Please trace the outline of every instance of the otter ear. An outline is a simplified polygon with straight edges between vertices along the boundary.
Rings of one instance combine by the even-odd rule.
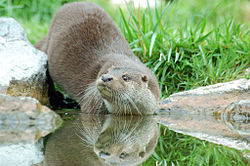
[[[141,76],[142,81],[144,82],[148,82],[148,76],[144,74]]]

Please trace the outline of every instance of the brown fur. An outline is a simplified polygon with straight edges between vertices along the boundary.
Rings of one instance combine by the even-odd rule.
[[[135,88],[138,92],[140,90],[136,87],[143,82],[140,78],[146,75],[146,81],[144,88],[147,87],[156,99],[151,101],[154,103],[159,101],[160,93],[157,80],[154,75],[133,53],[119,29],[105,11],[94,4],[89,2],[75,2],[64,5],[64,6],[56,12],[47,36],[42,40],[35,44],[35,47],[47,53],[48,57],[48,66],[50,75],[53,81],[63,89],[68,94],[74,99],[78,101],[83,108],[87,103],[82,101],[86,99],[87,90],[90,85],[97,86],[95,83],[101,76],[112,68],[119,67],[125,72],[128,70],[132,76],[138,75],[139,80],[133,79]],[[123,80],[117,78],[121,77],[117,75],[114,80],[121,83]],[[101,97],[98,91],[99,98],[93,96],[98,103]],[[143,114],[151,113],[153,112],[142,111]],[[136,111],[130,111],[130,113],[136,114]],[[146,101],[142,101],[146,106]],[[120,85],[122,85],[126,87],[125,83]],[[145,109],[140,106],[139,106],[140,109]],[[91,98],[91,96],[87,96],[87,98]],[[92,100],[90,103],[94,104]]]

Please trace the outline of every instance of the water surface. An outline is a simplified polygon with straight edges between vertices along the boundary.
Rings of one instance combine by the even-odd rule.
[[[32,165],[54,166],[93,165],[137,165],[143,162],[152,155],[157,144],[159,136],[158,129],[158,123],[165,125],[171,130],[215,143],[227,146],[240,150],[245,150],[249,156],[250,146],[250,117],[249,112],[235,107],[231,107],[222,114],[216,115],[209,115],[202,113],[190,113],[186,110],[180,111],[160,111],[159,115],[145,116],[126,116],[104,115],[96,115],[77,113],[68,113],[64,114],[65,121],[62,127],[45,137],[46,134],[45,129],[34,129],[34,126],[14,127],[4,125],[0,125],[0,165],[7,166],[17,165],[21,166]]]

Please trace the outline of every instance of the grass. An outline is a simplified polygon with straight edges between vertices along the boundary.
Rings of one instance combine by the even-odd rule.
[[[161,137],[159,139],[158,145],[150,159],[148,159],[144,164],[143,162],[142,166],[155,165],[167,166],[168,165],[182,165],[195,166],[199,165],[201,166],[205,165],[222,166],[238,165],[240,166],[247,165],[248,161],[242,158],[241,154],[237,151],[228,147],[222,146],[217,145],[188,136],[176,133],[167,129],[167,128],[161,125],[160,124],[159,129],[161,133]]]
[[[15,18],[23,27],[25,30],[29,39],[33,44],[43,37],[47,32],[52,18],[57,9],[58,9],[65,3],[77,1],[78,0],[0,0],[0,16],[6,16]],[[92,1],[97,3],[105,9],[111,15],[115,16],[115,12],[114,10],[110,8],[110,4],[108,1],[104,0],[92,0]]]
[[[173,3],[162,6],[155,9],[148,8],[144,10],[128,8],[129,17],[125,17],[124,11],[119,9],[122,17],[120,26],[122,31],[125,35],[136,55],[140,57],[142,61],[154,71],[158,78],[161,90],[164,97],[175,92],[231,80],[239,78],[244,73],[244,69],[249,67],[250,44],[249,39],[250,39],[249,28],[240,23],[232,16],[221,21],[216,20],[215,16],[217,12],[226,2],[217,3],[199,15],[195,17],[185,18],[181,15],[177,15],[179,11],[183,12],[180,6],[187,5],[180,2]],[[168,93],[166,90],[168,87]]]
[[[103,0],[96,2],[106,10],[117,23],[130,45],[136,55],[150,68],[154,71],[159,81],[163,99],[173,93],[198,87],[232,80],[244,77],[250,78],[244,74],[246,68],[250,67],[250,46],[249,13],[247,9],[250,4],[247,0],[218,0],[210,1],[194,0],[176,1],[172,3],[159,4],[154,8],[135,8],[129,4],[123,8],[115,10],[110,7],[110,4]],[[233,149],[217,145],[188,136],[173,132],[160,125],[159,129],[161,133],[158,145],[153,156],[141,165],[249,165],[248,161],[242,157],[242,153]],[[51,18],[57,9],[65,2],[71,2],[68,0],[53,0],[49,1],[45,0],[2,0],[0,3],[0,16],[9,16],[13,17],[20,22],[26,31],[31,42],[34,43],[40,39],[47,33]]]

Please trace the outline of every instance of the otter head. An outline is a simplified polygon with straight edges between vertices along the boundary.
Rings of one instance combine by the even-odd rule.
[[[156,95],[154,89],[152,82],[156,82],[158,88],[158,84],[156,80],[152,80],[152,75],[148,75],[151,74],[146,67],[143,67],[147,69],[146,71],[138,70],[142,68],[136,66],[130,65],[126,66],[122,65],[116,65],[109,68],[98,76],[96,83],[97,88],[107,108],[110,113],[125,114],[152,114],[156,108],[158,101],[158,90]]]

